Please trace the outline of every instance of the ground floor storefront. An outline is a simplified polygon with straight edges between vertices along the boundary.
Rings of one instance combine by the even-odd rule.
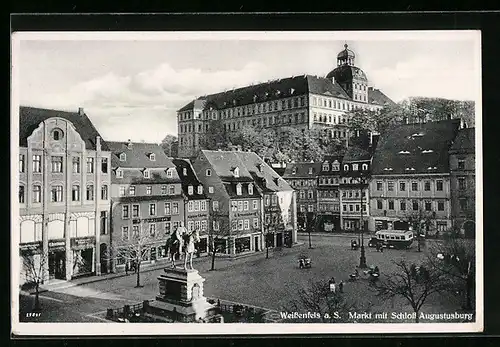
[[[25,215],[20,217],[20,246],[21,284],[31,281],[37,278],[43,283],[53,280],[69,280],[83,276],[99,275],[103,273],[108,273],[110,268],[110,260],[108,254],[108,238],[97,235],[95,231],[100,229],[101,220],[96,220],[94,212],[80,212],[78,213],[68,213],[67,217],[64,213],[56,213],[45,215]]]
[[[407,230],[412,227],[409,223],[399,218],[389,217],[371,217],[370,223],[373,227],[373,231],[397,229],[398,230]],[[430,223],[422,226],[423,230],[427,236],[433,236],[441,233],[445,233],[450,231],[452,227],[452,222],[448,219],[435,219],[430,221]]]
[[[318,231],[321,232],[330,233],[341,232],[341,230],[340,215],[328,214],[319,214],[318,217]]]

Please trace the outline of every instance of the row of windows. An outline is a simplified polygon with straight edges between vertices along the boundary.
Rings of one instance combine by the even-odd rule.
[[[249,211],[249,201],[231,201],[231,208],[233,212]],[[253,210],[257,210],[258,209],[259,201],[260,200],[252,200],[252,208]]]
[[[289,183],[293,186],[315,186],[316,181],[314,180],[293,180]],[[295,170],[291,173],[294,174],[295,174],[296,171]]]
[[[142,171],[143,177],[148,179],[151,178],[151,173],[149,169],[145,169],[143,170]],[[170,168],[165,171],[168,178],[172,178],[173,176],[173,170],[175,169]],[[116,177],[119,178],[123,178],[123,169],[116,169]]]
[[[63,173],[63,164],[64,160],[63,156],[51,156],[51,172],[56,173]],[[37,173],[42,173],[42,155],[32,155],[32,172]],[[72,173],[81,173],[80,157],[72,157]],[[94,173],[94,157],[86,157],[86,173]],[[25,161],[26,159],[24,154],[19,154],[19,172],[24,173],[26,169],[26,165]],[[107,158],[101,158],[101,173],[108,173],[109,166]]]
[[[338,161],[334,161],[331,165],[331,170],[334,171],[339,171],[340,169],[340,163],[339,165]],[[322,171],[330,171],[330,164],[328,162],[324,162],[322,166]]]
[[[326,98],[314,97],[312,99],[312,105],[315,106],[333,109],[346,111],[347,110],[351,110],[361,108],[361,109],[366,107],[359,105],[342,101],[334,100]],[[359,98],[358,100],[367,102],[366,96],[362,98]],[[370,110],[374,110],[373,106],[372,108],[371,106]]]
[[[187,206],[188,210],[188,212],[200,212],[207,211],[207,201],[205,200],[196,200],[194,201],[189,201]]]
[[[50,187],[50,202],[63,202],[63,197],[64,187],[61,185],[54,185]],[[33,185],[32,192],[32,203],[41,203],[42,199],[42,185]],[[80,201],[80,185],[73,185],[71,192],[71,201]],[[90,184],[86,186],[86,201],[94,201],[94,185]],[[24,204],[26,199],[25,185],[19,185],[19,203]],[[101,200],[108,200],[108,185],[101,185]]]
[[[343,212],[360,212],[360,204],[343,204],[342,208],[343,210]],[[367,205],[365,204],[363,204],[363,211],[364,213],[367,209]]]
[[[239,219],[241,220],[233,220],[231,224],[231,228],[233,231],[240,230],[250,230],[250,220],[248,219],[243,219],[245,220]],[[253,218],[253,228],[258,228],[259,226],[259,219],[257,218]]]
[[[304,112],[302,113],[297,113],[293,115],[278,115],[272,116],[246,120],[229,122],[224,124],[225,131],[238,130],[245,126],[258,126],[256,127],[265,126],[263,127],[282,124],[295,124],[308,123]]]
[[[359,198],[360,196],[360,191],[358,190],[343,190],[342,193],[342,197],[345,198]],[[362,197],[364,197],[366,196],[366,192],[364,190],[362,193]]]
[[[318,198],[337,198],[339,197],[339,193],[338,190],[318,190]]]
[[[119,160],[122,161],[122,162],[127,160],[127,154],[125,153],[120,153],[119,156]],[[147,154],[147,158],[148,157],[150,161],[155,161],[156,157],[155,153],[151,153]]]
[[[314,191],[312,190],[308,190],[307,193],[307,199],[314,199]],[[300,190],[299,197],[301,199],[305,199],[306,197],[306,191],[304,190]]]
[[[130,217],[135,218],[140,218],[140,204],[133,204],[131,205],[122,205],[122,219],[129,219]],[[172,202],[164,202],[164,214],[168,216],[169,215],[179,215],[179,203],[175,202],[171,203]],[[156,203],[149,203],[149,216],[156,216],[157,212],[157,208]],[[130,213],[131,210],[131,215]]]
[[[432,181],[428,180],[423,182],[423,190],[426,191],[430,191],[431,189]],[[443,191],[443,180],[436,180],[435,183],[436,191]],[[393,181],[387,181],[387,191],[394,191],[395,189],[395,182]],[[411,191],[418,191],[419,189],[419,182],[411,182]],[[399,182],[399,191],[406,191],[407,187],[407,183],[405,182]],[[383,182],[381,181],[377,181],[376,184],[376,190],[378,191],[382,191],[383,189]]]
[[[322,185],[327,185],[325,184],[332,185],[330,184],[338,185],[339,183],[339,179],[337,178],[320,178],[319,180],[319,184]]]
[[[264,199],[265,206],[268,206],[273,205],[273,206],[277,204],[277,196],[275,195],[270,195],[272,196],[266,195]]]
[[[161,195],[175,195],[175,186],[173,185],[167,185],[169,186],[163,185],[165,186],[161,186]],[[128,189],[128,195],[131,196],[135,196],[136,194],[136,186],[129,186]],[[120,186],[119,189],[119,196],[125,196],[127,191],[127,187],[125,186]],[[148,185],[147,187],[146,185],[146,195],[152,195],[153,189],[153,187]]]
[[[307,206],[307,212],[314,212],[314,205],[310,204],[308,205]],[[306,208],[305,205],[299,205],[299,211],[302,212],[306,212]]]
[[[326,123],[335,124],[345,124],[347,119],[342,116],[320,113],[313,113],[313,118],[314,122]]]
[[[319,204],[319,211],[331,211],[338,212],[339,210],[339,204]]]
[[[420,207],[420,202],[415,200],[408,203],[406,200],[399,200],[399,210],[404,211],[411,208],[414,211],[418,211]],[[444,211],[445,207],[445,202],[439,200],[437,203],[430,201],[424,201],[423,206],[425,211],[433,211],[433,205],[436,205],[437,211]],[[395,200],[387,200],[387,210],[395,210]],[[384,210],[385,200],[377,200],[376,206],[378,210]]]

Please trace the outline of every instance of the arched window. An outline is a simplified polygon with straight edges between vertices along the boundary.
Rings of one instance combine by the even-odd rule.
[[[201,195],[202,193],[203,195],[203,186],[201,185],[199,185],[197,189],[197,193]]]
[[[349,165],[345,164],[344,167],[344,171],[349,171]]]
[[[236,194],[238,195],[242,195],[242,187],[241,183],[238,183],[236,186]]]
[[[362,164],[362,170],[364,171],[368,170],[368,164]]]
[[[62,139],[63,137],[63,133],[61,129],[57,128],[54,128],[52,132],[52,138],[57,141]]]
[[[250,183],[248,186],[248,193],[251,195],[253,195],[253,184]]]
[[[108,198],[108,186],[106,185],[102,185],[101,190],[101,200],[107,200]]]
[[[126,153],[121,153],[119,157],[120,161],[126,161]]]

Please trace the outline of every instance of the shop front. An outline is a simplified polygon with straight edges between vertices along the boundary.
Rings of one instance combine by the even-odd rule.
[[[58,279],[62,280],[66,279],[66,265],[65,242],[64,238],[57,240],[50,240],[48,246],[48,260],[49,280]]]
[[[203,236],[205,237],[201,237],[200,240],[196,246],[198,256],[205,253],[208,253],[208,236]]]
[[[246,252],[251,251],[251,236],[247,236],[243,237],[240,237],[235,239],[235,253],[237,254]]]
[[[331,214],[324,214],[319,216],[319,230],[322,232],[330,233],[339,232],[340,230],[340,216]]]
[[[71,240],[72,260],[73,260],[72,265],[73,266],[72,273],[72,277],[74,278],[91,275],[95,273],[95,237],[83,237],[81,238],[72,238]]]

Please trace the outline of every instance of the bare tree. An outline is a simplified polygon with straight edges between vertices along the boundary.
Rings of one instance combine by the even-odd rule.
[[[319,281],[309,281],[308,287],[299,288],[295,296],[282,311],[287,312],[312,312],[319,313],[319,317],[300,317],[292,318],[297,321],[311,322],[311,319],[317,318],[319,322],[325,323],[328,322],[336,322],[341,323],[349,321],[349,317],[348,312],[357,310],[356,306],[354,302],[348,302],[340,291],[332,292],[330,290],[328,281]]]
[[[417,242],[417,251],[421,253],[422,237],[423,234],[427,236],[427,231],[431,228],[433,224],[435,219],[433,214],[424,211],[420,209],[419,210],[407,213],[404,218],[405,220],[416,234]]]
[[[221,253],[225,251],[225,247],[224,247],[218,242],[224,240],[221,236],[226,232],[229,224],[225,223],[224,216],[219,210],[213,212],[212,217],[212,222],[209,226],[209,251],[211,255],[211,267],[210,271],[215,271],[215,263],[216,253]]]
[[[156,242],[165,240],[167,236],[157,230],[149,230],[147,223],[141,223],[139,226],[138,231],[134,231],[121,240],[118,240],[113,246],[111,250],[111,255],[115,260],[120,259],[124,260],[126,264],[134,264],[137,278],[136,287],[142,287],[140,280],[140,272],[143,259],[147,256],[150,246]]]
[[[376,290],[378,296],[384,299],[391,299],[395,297],[402,297],[410,304],[416,315],[415,322],[419,323],[419,312],[426,301],[432,294],[443,291],[445,288],[441,273],[421,265],[409,264],[402,260],[394,262],[398,269],[393,273],[384,276],[377,281],[371,281],[369,285]]]
[[[473,241],[454,237],[437,241],[429,248],[428,259],[428,266],[441,273],[444,277],[448,285],[448,289],[455,294],[460,294],[464,296],[464,303],[465,309],[472,310],[472,293],[474,288],[475,274],[475,246]]]
[[[36,258],[36,254],[32,251],[25,251],[22,255],[24,271],[25,271],[26,281],[25,285],[34,286],[35,290],[35,296],[34,311],[40,311],[41,308],[39,298],[39,289],[44,280],[44,270],[47,264],[46,256],[40,255],[37,262]]]

